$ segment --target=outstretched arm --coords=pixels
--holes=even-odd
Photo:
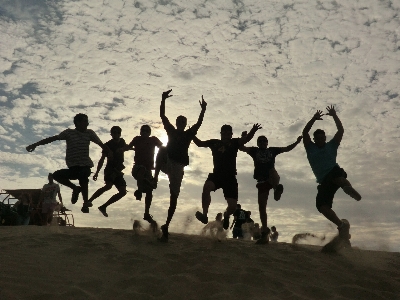
[[[239,145],[241,146],[245,144],[251,140],[254,136],[257,130],[262,129],[261,125],[257,123],[255,124],[254,124],[252,128],[248,134],[244,134],[244,132],[243,131],[242,136],[239,140]]]
[[[333,105],[326,107],[328,113],[326,114],[332,116],[335,122],[337,129],[337,131],[333,139],[334,139],[339,145],[341,141],[344,133],[344,129],[342,124],[340,120],[337,115]]]
[[[299,136],[296,141],[292,144],[285,147],[283,147],[281,148],[281,152],[288,152],[292,150],[301,142],[302,138],[302,136]]]
[[[192,129],[196,132],[197,132],[201,125],[203,120],[206,109],[207,104],[204,100],[203,95],[202,96],[202,101],[199,101],[201,107],[201,111],[197,122],[196,124],[192,126]]]
[[[193,142],[194,142],[196,146],[201,147],[208,147],[207,143],[205,142],[207,141],[201,141],[201,140],[196,137],[198,136],[194,136],[193,138]]]
[[[173,126],[169,121],[165,114],[165,100],[170,97],[172,97],[172,95],[170,95],[170,92],[173,90],[171,89],[167,91],[162,93],[162,98],[160,108],[160,116],[164,125],[164,127],[167,125]]]
[[[96,181],[98,177],[98,174],[102,167],[106,156],[105,155],[104,153],[103,153],[98,163],[96,172],[95,173],[93,177],[93,180]]]
[[[26,150],[29,152],[33,152],[37,146],[41,145],[45,145],[53,142],[57,140],[58,140],[58,135],[50,137],[41,140],[37,142],[26,147]]]
[[[322,111],[318,110],[317,111],[311,119],[306,125],[303,130],[302,134],[303,138],[303,143],[306,148],[311,142],[311,139],[309,133],[310,130],[316,120],[322,120],[322,115],[323,117]]]

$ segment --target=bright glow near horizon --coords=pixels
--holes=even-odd
[[[195,124],[200,110],[199,100],[203,94],[208,105],[203,124],[198,133],[200,140],[219,138],[219,127],[225,123],[233,125],[234,137],[250,129],[253,123],[261,123],[263,128],[258,134],[268,136],[270,146],[285,146],[295,141],[314,112],[334,104],[345,127],[345,134],[339,150],[338,163],[347,171],[350,180],[364,198],[358,203],[339,190],[333,206],[340,217],[350,219],[353,244],[364,248],[400,251],[399,217],[399,139],[400,115],[399,110],[400,52],[400,3],[393,1],[244,1],[157,1],[145,0],[128,2],[120,0],[96,2],[87,0],[71,1],[0,0],[0,140],[0,188],[41,188],[46,181],[47,173],[65,167],[65,145],[62,141],[40,147],[28,154],[24,147],[43,138],[57,134],[66,128],[73,128],[73,116],[80,112],[88,114],[91,127],[104,142],[110,139],[109,131],[112,125],[120,125],[127,143],[137,134],[141,125],[149,123],[154,134],[166,144],[166,136],[158,113],[162,92],[173,88],[173,96],[167,100],[166,114],[172,123],[181,114],[188,118],[188,124]],[[332,234],[336,231],[315,209],[316,182],[307,161],[303,145],[277,157],[276,166],[285,187],[281,202],[270,200],[268,206],[269,224],[277,226],[281,241],[290,242],[293,235],[300,232]],[[104,218],[95,207],[105,202],[116,190],[111,190],[98,200],[89,215],[81,214],[79,205],[69,205],[70,189],[60,188],[68,208],[73,210],[77,226],[131,228],[131,219],[141,219],[145,203],[134,200],[133,193],[137,185],[130,174],[134,154],[126,154],[125,171],[129,194],[109,208],[109,218]],[[196,221],[189,224],[187,220],[201,204],[202,186],[212,168],[211,150],[199,148],[192,144],[190,148],[190,166],[186,171],[177,210],[170,231],[196,233],[203,227]],[[239,202],[258,220],[255,183],[252,177],[252,160],[247,154],[238,153]],[[151,213],[161,223],[165,221],[168,205],[168,182],[163,175],[155,192]],[[226,204],[220,190],[212,194],[210,219],[224,209]],[[313,127],[325,129],[329,138],[335,133],[335,125],[329,116]],[[100,147],[91,145],[91,157],[96,167],[101,154]],[[102,185],[102,181],[90,182],[90,194]]]

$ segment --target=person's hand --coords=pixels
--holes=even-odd
[[[96,181],[97,181],[98,176],[98,172],[96,172],[93,177],[93,180]]]
[[[316,120],[323,120],[322,117],[324,115],[321,110],[316,110],[318,111],[314,114],[313,119]]]
[[[299,142],[301,141],[303,137],[301,136],[300,135],[297,139],[297,143],[301,143]]]
[[[203,97],[203,94],[202,97],[202,101],[199,100],[200,105],[202,109],[202,110],[206,110],[207,103],[205,101]]]
[[[326,115],[335,116],[336,114],[336,113],[335,109],[333,105],[329,106],[326,107],[326,108],[328,112]]]
[[[255,132],[260,129],[262,129],[261,124],[257,123],[253,125],[252,130]]]
[[[162,100],[164,100],[168,98],[173,96],[174,95],[170,95],[170,92],[173,90],[171,89],[162,93]]]
[[[33,144],[28,146],[27,145],[26,150],[29,152],[33,152],[35,150],[36,146],[36,145]]]

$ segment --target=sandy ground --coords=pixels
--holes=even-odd
[[[122,230],[89,228],[21,226],[13,227],[2,226],[0,232],[0,299],[197,299],[387,299],[400,299],[400,253],[359,250],[345,250],[338,254],[322,254],[321,247],[283,243],[256,245],[251,241],[225,240],[219,241],[209,237],[171,233],[168,243],[160,243],[155,235],[144,233],[135,235],[133,230]]]

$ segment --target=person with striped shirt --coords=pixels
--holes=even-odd
[[[93,130],[87,128],[89,124],[88,117],[87,115],[79,113],[74,118],[75,129],[66,129],[57,135],[43,139],[26,147],[27,152],[33,152],[37,146],[48,144],[58,140],[66,140],[66,163],[69,169],[62,169],[54,172],[53,177],[55,181],[72,189],[73,190],[71,200],[72,204],[76,203],[81,192],[84,203],[81,212],[88,213],[89,209],[85,204],[88,200],[88,189],[89,177],[91,173],[91,168],[94,166],[92,161],[89,156],[89,148],[90,142],[93,142],[101,147],[108,154],[110,159],[112,159],[112,151],[105,145],[102,142]],[[73,180],[79,180],[79,187],[70,181]]]

